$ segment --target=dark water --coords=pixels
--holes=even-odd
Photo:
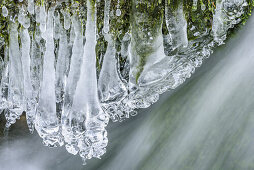
[[[41,140],[37,134],[31,135],[28,131],[24,116],[14,125],[10,129],[8,136],[4,136],[3,132],[4,128],[4,118],[2,113],[0,121],[0,170],[79,170],[83,169],[88,170],[163,170],[230,170],[250,170],[254,169],[254,49],[254,18],[252,17],[246,25],[233,37],[223,46],[217,49],[213,55],[196,72],[192,77],[180,87],[175,90],[162,95],[159,101],[148,109],[140,110],[138,116],[130,119],[122,123],[111,123],[108,128],[109,140],[109,144],[106,155],[100,160],[95,159],[88,161],[87,166],[82,166],[82,161],[78,156],[74,156],[66,152],[64,148],[49,148],[42,145]]]

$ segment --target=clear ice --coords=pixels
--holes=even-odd
[[[56,113],[56,106],[55,83],[55,67],[54,69],[55,56],[54,52],[55,48],[53,36],[53,18],[54,8],[49,8],[48,15],[46,23],[46,31],[47,33],[45,38],[46,44],[46,50],[44,55],[43,64],[43,76],[41,84],[41,88],[38,105],[36,109],[35,122],[35,127],[38,133],[43,140],[43,141],[46,146],[55,147],[58,145],[63,145],[62,136],[60,132],[60,119]]]
[[[1,6],[0,22],[5,21],[9,25],[0,37],[0,114],[4,113],[7,121],[6,128],[10,127],[25,112],[27,121],[30,132],[36,130],[46,146],[53,147],[65,145],[66,150],[73,155],[78,154],[85,161],[92,158],[100,158],[106,151],[106,147],[108,143],[106,127],[110,119],[114,121],[121,121],[136,114],[136,109],[148,107],[159,99],[159,95],[166,91],[177,87],[184,82],[207,57],[213,52],[213,48],[224,43],[229,29],[240,22],[248,4],[246,0],[216,0],[216,7],[213,3],[209,5],[201,0],[193,0],[190,11],[204,16],[208,9],[212,11],[212,20],[202,20],[202,23],[188,22],[183,1],[181,1],[174,9],[168,0],[156,4],[152,1],[132,0],[132,6],[125,8],[127,1],[99,0],[101,1],[88,0],[84,2],[71,0],[72,1],[59,0],[53,3],[46,1],[23,0],[18,2],[15,12],[4,0]],[[127,16],[126,9],[128,9],[131,16]],[[4,34],[8,34],[7,38],[2,38]],[[159,12],[154,16],[155,11]]]

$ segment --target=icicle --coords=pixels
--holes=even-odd
[[[8,10],[5,5],[4,7],[3,5],[2,9],[2,13],[3,17],[7,17],[8,15]]]
[[[177,11],[176,20],[178,26],[177,29],[179,29],[178,35],[179,37],[179,44],[181,43],[183,48],[187,48],[188,44],[187,29],[187,22],[185,18],[183,9],[183,5],[181,4],[178,9]]]
[[[22,29],[21,33],[22,55],[22,65],[24,80],[24,93],[25,107],[27,122],[30,132],[33,132],[34,128],[34,122],[35,106],[36,102],[33,96],[32,90],[33,90],[31,82],[30,63],[30,46],[31,42],[29,32],[28,34],[28,29]]]
[[[184,15],[183,8],[183,3],[179,4],[178,8],[176,11],[172,11],[168,5],[166,0],[165,15],[166,25],[168,29],[169,33],[169,35],[171,38],[173,49],[173,50],[180,47],[182,48],[186,48],[188,46],[187,27],[187,22]]]
[[[30,18],[25,14],[26,12],[24,8],[22,7],[19,12],[18,19],[19,23],[25,28],[29,28],[30,26]]]
[[[215,41],[219,43],[222,43],[220,39],[220,36],[224,33],[225,29],[224,19],[225,15],[223,12],[223,7],[222,9],[224,1],[225,0],[217,0],[216,3],[216,7],[212,26],[212,30],[214,38]]]
[[[129,76],[129,69],[130,71],[129,63],[130,47],[131,47],[130,44],[131,37],[129,32],[127,32],[124,36],[121,43],[122,43],[121,46],[121,58],[126,60],[126,61],[122,67],[123,67],[122,71],[120,72],[122,76],[125,80],[127,80]],[[121,68],[121,62],[119,62],[120,66]]]
[[[60,20],[60,16],[59,12],[56,12],[56,15],[54,17],[54,37],[57,41],[60,37],[61,31],[61,28],[62,30]]]
[[[244,9],[247,4],[246,0],[237,0],[233,1],[221,0],[217,0],[216,2],[216,6],[215,13],[213,17],[212,32],[212,34],[216,43],[219,45],[223,44],[225,39],[226,39],[228,29],[233,27],[236,23],[237,24],[241,21],[240,16],[244,13]]]
[[[104,57],[103,63],[101,71],[99,78],[98,87],[99,93],[100,91],[101,102],[108,102],[112,101],[117,102],[121,100],[126,94],[127,90],[124,84],[119,76],[117,63],[116,56],[116,52],[115,45],[112,40],[108,40],[108,45],[106,53]]]
[[[8,67],[8,63],[4,69],[3,69],[2,73],[2,77],[0,89],[0,115],[4,109],[8,108],[8,88],[9,80]]]
[[[110,34],[107,34],[107,33],[109,29],[109,18],[110,4],[110,0],[109,0],[105,2],[104,16],[105,15],[106,16],[104,19],[104,24],[105,22],[104,28],[105,38],[108,43],[108,46],[104,58],[102,67],[99,78],[98,85],[99,94],[101,102],[106,103],[114,102],[118,102],[122,100],[127,94],[127,90],[124,83],[123,82],[119,76],[118,68],[118,64],[116,58],[116,52],[115,45],[112,39]]]
[[[72,51],[71,61],[69,74],[68,75],[65,93],[65,107],[67,108],[72,105],[73,101],[73,96],[75,92],[78,80],[79,80],[81,67],[82,62],[83,50],[83,37],[82,28],[77,16],[74,15],[72,18],[72,23],[74,28],[75,36]],[[69,38],[72,39],[72,38],[73,37]]]
[[[123,58],[124,56],[124,58],[128,56],[129,54],[129,49],[130,43],[129,43],[131,38],[129,33],[126,33],[123,38],[121,46],[121,54]]]
[[[71,26],[70,35],[69,46],[73,46],[73,45],[75,38],[75,32],[73,24]]]
[[[4,55],[5,55],[4,59],[3,68],[1,74],[2,74],[1,76],[0,93],[0,114],[1,114],[3,110],[8,108],[8,95],[9,79],[9,67],[8,56],[8,52],[9,50],[7,46],[5,49]]]
[[[85,138],[79,140],[80,156],[84,159],[82,160],[89,159],[95,157],[99,158],[106,152],[105,148],[108,142],[107,135],[105,128],[108,122],[108,117],[102,110],[99,102],[97,90],[96,62],[96,55],[95,51],[96,41],[96,6],[93,7],[90,1],[87,1],[87,6],[88,12],[87,12],[86,35],[87,40],[84,48],[84,52],[82,68],[80,79],[77,86],[77,90],[75,94],[73,105],[75,110],[79,112],[84,119],[85,116],[85,121],[81,122],[85,127]]]
[[[104,15],[104,25],[103,30],[105,34],[106,32],[106,35],[109,31],[109,20],[110,10],[111,0],[105,0]]]
[[[7,124],[6,122],[6,127],[9,128],[12,124],[16,122],[16,119],[19,119],[21,115],[24,110],[23,105],[23,74],[21,62],[21,55],[19,50],[18,35],[18,30],[17,32],[18,25],[15,23],[10,23],[10,35],[9,41],[10,39],[9,46],[9,56],[10,60],[9,75],[9,83],[8,100],[10,103],[9,110],[6,114]]]
[[[61,113],[62,107],[65,87],[66,77],[66,71],[67,63],[66,63],[69,52],[68,51],[67,39],[66,30],[63,29],[61,25],[60,27],[60,35],[59,48],[57,61],[56,70],[56,101],[59,105],[60,108],[56,110],[59,110]]]
[[[70,116],[70,110],[72,106],[73,102],[73,97],[76,90],[78,79],[79,81],[83,54],[83,37],[82,28],[77,16],[74,15],[72,18],[72,25],[73,29],[75,38],[72,38],[73,34],[72,33],[70,39],[74,39],[74,41],[72,51],[71,61],[70,65],[70,69],[67,80],[66,84],[64,102],[64,110],[62,116],[62,129],[63,129],[62,133],[64,137],[66,143],[66,148],[69,152],[73,154],[77,154],[78,150],[76,140],[75,134],[72,134],[71,122],[69,120]]]
[[[30,99],[31,99],[32,95],[32,88],[30,74],[30,42],[31,44],[30,37],[28,31],[28,29],[22,29],[21,34],[21,41],[22,49],[21,47],[22,57],[22,64],[24,80],[24,96]]]
[[[96,55],[95,51],[96,41],[96,7],[93,7],[91,2],[88,0],[87,3],[87,10],[86,37],[86,42],[84,48],[83,62],[82,64],[81,75],[77,85],[77,87],[73,101],[73,106],[71,112],[67,121],[70,123],[71,127],[70,131],[76,136],[77,141],[80,155],[84,161],[93,157],[97,157],[98,158],[105,153],[105,148],[107,144],[107,134],[105,128],[108,122],[108,117],[102,110],[100,106],[97,91],[96,64]]]
[[[31,80],[33,88],[33,96],[37,98],[39,95],[40,84],[42,77],[42,67],[43,63],[41,55],[42,55],[40,48],[41,48],[40,39],[41,41],[40,31],[38,27],[36,27],[35,33],[33,37],[32,35],[32,39],[31,56],[31,69],[32,71],[31,76]]]
[[[61,11],[61,12],[64,16],[64,29],[69,30],[71,25],[70,13],[69,15],[69,13],[62,10]]]
[[[34,14],[34,0],[28,0],[28,11],[30,14]]]
[[[40,23],[40,8],[42,7],[38,6],[35,6],[35,21],[38,23]]]
[[[120,74],[118,70],[118,63],[116,57],[116,52],[115,45],[113,41],[110,37],[110,35],[105,35],[105,39],[107,40],[108,44],[105,56],[104,55],[103,63],[98,82],[98,88],[100,100],[101,101],[105,111],[114,119],[116,115],[114,114],[121,112],[118,107],[118,105],[120,105],[122,100],[127,96],[127,89],[126,85],[120,77],[119,74]]]
[[[43,34],[46,30],[47,15],[45,9],[45,3],[44,5],[40,7],[39,19],[40,21],[40,30]]]
[[[43,78],[41,86],[41,91],[38,106],[36,111],[35,124],[36,129],[41,138],[42,138],[45,145],[48,146],[54,147],[58,145],[63,145],[62,138],[60,132],[59,119],[56,114],[56,108],[55,85],[55,76],[54,71],[55,73],[54,64],[55,59],[54,50],[53,27],[53,18],[54,8],[50,8],[48,12],[47,24],[46,31],[47,31],[46,38],[46,51],[44,56],[43,65]]]

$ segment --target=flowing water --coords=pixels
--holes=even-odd
[[[121,123],[110,124],[107,128],[109,133],[108,137],[111,142],[108,145],[107,153],[100,160],[96,159],[90,160],[86,166],[81,166],[81,159],[70,154],[63,148],[49,148],[42,145],[41,140],[37,134],[31,135],[29,133],[24,116],[13,125],[11,127],[8,135],[3,135],[4,122],[3,113],[0,122],[0,169],[7,170],[14,170],[18,169],[25,170],[67,170],[71,169],[104,170],[155,170],[153,169],[166,170],[211,170],[241,170],[254,169],[254,94],[254,50],[253,46],[254,34],[254,17],[251,17],[247,24],[223,46],[218,48],[215,52],[196,72],[188,81],[174,91],[162,95],[159,101],[148,109],[140,110],[138,115]]]

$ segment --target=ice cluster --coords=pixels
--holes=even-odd
[[[228,30],[240,22],[248,3],[244,0],[217,0],[216,4],[199,0],[190,1],[191,14],[198,16],[189,20],[187,16],[185,7],[181,0],[177,5],[171,5],[169,0],[155,2],[138,0],[123,1],[119,0],[94,0],[80,1],[68,0],[45,1],[23,0],[16,4],[18,10],[12,13],[8,5],[9,1],[0,2],[2,19],[9,25],[5,28],[8,35],[7,42],[0,37],[0,48],[3,49],[0,53],[0,113],[5,114],[8,129],[25,111],[28,125],[31,132],[36,130],[46,146],[54,147],[65,145],[68,152],[80,155],[84,161],[94,157],[99,158],[105,153],[108,141],[106,127],[110,119],[114,121],[121,121],[135,114],[137,109],[146,108],[157,101],[160,95],[166,91],[177,87],[190,77],[194,70],[201,65],[203,60],[211,54],[213,48],[223,43],[227,36]],[[125,4],[131,4],[130,9]],[[208,17],[208,10],[212,16]]]

